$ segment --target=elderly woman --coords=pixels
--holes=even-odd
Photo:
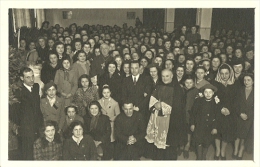
[[[33,155],[35,160],[60,160],[62,156],[62,142],[59,133],[57,133],[58,129],[58,125],[57,122],[49,120],[47,121],[46,121],[44,125],[41,129],[41,137],[37,139],[34,143],[33,148]]]
[[[232,68],[227,64],[222,64],[219,68],[217,75],[215,79],[216,83],[212,83],[217,87],[218,91],[217,95],[221,102],[220,104],[221,110],[221,112],[219,112],[218,128],[218,132],[217,137],[215,141],[216,147],[216,153],[214,159],[217,160],[221,157],[221,160],[226,160],[226,147],[229,142],[233,142],[235,140],[236,136],[235,137],[236,129],[236,118],[234,104],[234,100],[236,96],[236,91],[234,84],[235,80],[234,76],[234,72]]]
[[[79,121],[75,121],[73,122],[72,122],[69,128],[72,135],[67,139],[65,140],[63,148],[63,159],[66,160],[96,160],[97,158],[97,150],[94,141],[92,137],[88,135],[84,135],[84,131],[83,127],[84,127],[83,123]]]
[[[78,87],[78,80],[76,72],[72,69],[71,68],[71,62],[69,56],[67,56],[63,58],[61,62],[62,64],[62,68],[56,72],[55,79],[54,77],[54,82],[57,86],[57,90],[60,94],[61,92],[62,97],[65,101],[65,106],[69,105],[71,103],[73,96],[75,93]]]
[[[50,120],[56,121],[58,124],[59,132],[63,127],[63,125],[65,120],[64,107],[64,103],[63,99],[62,99],[56,95],[57,93],[57,85],[52,82],[50,82],[46,84],[44,88],[45,97],[41,99],[40,104],[41,111],[43,115],[43,117],[45,121]]]
[[[111,132],[111,127],[109,117],[101,113],[102,108],[99,102],[97,101],[92,101],[89,105],[89,113],[84,116],[84,123],[85,121],[84,127],[85,131],[84,133],[88,134],[93,138],[95,143],[98,150],[98,155],[102,157],[103,160],[108,160],[113,158],[113,146],[111,142],[110,144],[111,138],[110,140]],[[103,151],[103,156],[102,154]]]
[[[79,81],[79,87],[74,96],[72,102],[76,104],[78,107],[78,113],[80,116],[84,116],[86,113],[86,108],[90,103],[90,102],[94,100],[98,100],[99,98],[99,96],[97,88],[92,86],[92,84],[88,75],[84,74],[80,76]]]
[[[235,141],[235,147],[232,158],[238,160],[242,160],[243,154],[243,152],[245,148],[245,142],[250,136],[250,131],[253,126],[254,120],[254,75],[250,73],[246,73],[243,77],[244,83],[244,87],[240,90],[239,91],[237,97],[235,101],[236,101],[237,121],[237,138]]]

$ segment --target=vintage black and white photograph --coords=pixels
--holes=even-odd
[[[7,57],[8,83],[6,118],[6,126],[7,136],[1,137],[8,141],[7,152],[2,152],[9,162],[55,161],[55,164],[66,161],[92,161],[111,162],[127,161],[208,162],[213,163],[223,162],[236,163],[238,167],[241,162],[255,163],[260,160],[255,158],[259,153],[259,144],[255,145],[256,131],[260,129],[256,125],[256,103],[255,76],[257,65],[254,60],[257,47],[256,41],[256,18],[259,14],[255,7],[204,7],[200,8],[192,7],[143,7],[127,8],[123,7],[95,8],[68,8],[61,5],[50,8],[18,7],[9,7],[5,10],[7,14],[7,36],[5,40],[7,51],[3,56]]]

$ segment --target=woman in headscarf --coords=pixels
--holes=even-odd
[[[78,87],[78,80],[76,72],[72,69],[71,68],[71,62],[69,56],[67,56],[63,58],[61,62],[62,64],[62,68],[56,72],[55,79],[54,77],[54,82],[57,86],[57,90],[65,100],[65,104],[63,105],[67,106],[70,104],[73,97]]]
[[[104,160],[108,160],[114,157],[112,155],[113,153],[113,147],[110,142],[111,131],[111,127],[109,118],[107,115],[103,115],[101,111],[102,108],[98,101],[92,101],[89,105],[89,113],[84,116],[84,122],[85,122],[84,126],[85,132],[83,133],[90,135],[93,139],[98,151],[98,155]]]
[[[212,83],[218,88],[218,92],[217,95],[220,100],[221,112],[218,113],[220,118],[218,122],[218,132],[217,137],[215,141],[216,147],[216,153],[214,159],[217,160],[221,157],[221,160],[226,160],[226,147],[228,143],[234,141],[236,136],[235,137],[236,129],[236,118],[234,106],[234,100],[236,96],[236,90],[234,84],[235,81],[234,72],[231,66],[225,63],[220,66],[217,75],[215,79],[216,82]]]

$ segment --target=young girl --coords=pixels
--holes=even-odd
[[[186,70],[185,71],[186,74],[194,75],[194,73],[195,61],[192,59],[188,58],[186,61],[185,66]]]
[[[55,121],[47,120],[44,125],[41,129],[41,137],[34,142],[33,148],[33,152],[34,160],[60,160],[62,156],[62,143],[61,138],[58,132],[58,126],[56,122]]]
[[[111,142],[113,142],[115,141],[114,136],[114,121],[116,117],[116,116],[120,114],[120,110],[118,102],[114,100],[111,96],[111,91],[109,87],[109,86],[104,85],[106,86],[103,86],[102,93],[103,97],[99,100],[98,101],[100,104],[102,108],[102,110],[101,110],[103,114],[108,116],[110,120],[112,130],[111,137]]]
[[[217,89],[216,87],[210,84],[205,84],[201,89],[202,92],[204,97],[199,98],[195,100],[193,108],[192,108],[190,124],[191,124],[190,130],[195,133],[194,134],[194,138],[196,146],[197,154],[197,160],[206,160],[206,157],[208,149],[210,145],[214,140],[214,135],[217,134],[217,124],[218,114],[216,114],[220,112],[220,107],[218,106],[219,100],[219,99],[213,96]]]
[[[62,99],[56,95],[57,93],[57,86],[51,81],[44,86],[44,95],[45,97],[41,99],[40,104],[41,111],[43,115],[44,121],[51,120],[52,120],[58,123],[59,132],[62,128],[64,123],[65,118],[64,109],[64,103],[63,99]]]
[[[81,50],[76,53],[77,60],[72,66],[72,68],[76,73],[78,79],[81,75],[85,74],[89,75],[90,67],[90,63],[87,59],[87,56],[85,52]]]
[[[107,115],[102,114],[101,110],[101,106],[98,101],[92,101],[89,105],[89,113],[84,116],[84,123],[85,121],[84,127],[85,131],[84,132],[85,134],[89,134],[94,140],[97,150],[99,156],[102,157],[102,160],[109,160],[113,158],[113,145],[114,144],[110,143],[111,129],[109,118]]]
[[[86,114],[86,108],[90,103],[90,102],[94,100],[98,100],[99,98],[98,92],[96,88],[94,87],[92,87],[89,76],[85,74],[84,74],[80,76],[79,81],[79,87],[74,96],[72,102],[76,104],[78,107],[78,115],[83,116]]]
[[[69,138],[64,141],[63,152],[63,159],[66,160],[97,160],[97,150],[94,142],[92,137],[88,135],[84,134],[84,124],[80,121],[75,121],[70,125],[69,130]]]
[[[130,68],[130,61],[125,61],[123,64],[123,68],[122,66],[123,70],[123,73],[122,78],[123,78],[127,77],[131,75]]]
[[[67,56],[63,58],[61,62],[62,64],[62,68],[56,72],[54,80],[54,82],[57,86],[57,91],[61,94],[65,101],[65,104],[63,105],[67,106],[70,104],[73,97],[78,87],[78,79],[76,73],[70,66],[71,64],[69,56]]]
[[[117,55],[117,57],[116,55],[114,59],[117,64],[117,70],[119,75],[122,75],[123,73],[122,67],[123,61],[122,57],[119,55]]]
[[[65,120],[62,130],[63,128],[64,133],[64,137],[67,138],[70,136],[69,132],[69,128],[68,128],[72,122],[76,121],[80,121],[80,122],[84,123],[84,121],[82,117],[77,114],[78,112],[77,106],[74,104],[72,103],[65,108],[65,112],[66,116],[65,115]]]
[[[174,75],[174,80],[177,81],[176,84],[177,82],[180,83],[181,82],[185,72],[184,67],[185,66],[178,65],[176,68],[176,78]]]
[[[66,54],[64,52],[64,44],[61,42],[57,42],[55,45],[56,53],[58,56],[59,60],[60,60],[64,57],[65,57]]]
[[[210,83],[206,80],[205,79],[206,71],[205,67],[201,66],[200,66],[198,67],[197,68],[195,72],[196,77],[195,80],[195,86],[198,90],[199,89],[205,85]]]

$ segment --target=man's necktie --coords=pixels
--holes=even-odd
[[[136,77],[134,77],[134,85],[136,85]]]

